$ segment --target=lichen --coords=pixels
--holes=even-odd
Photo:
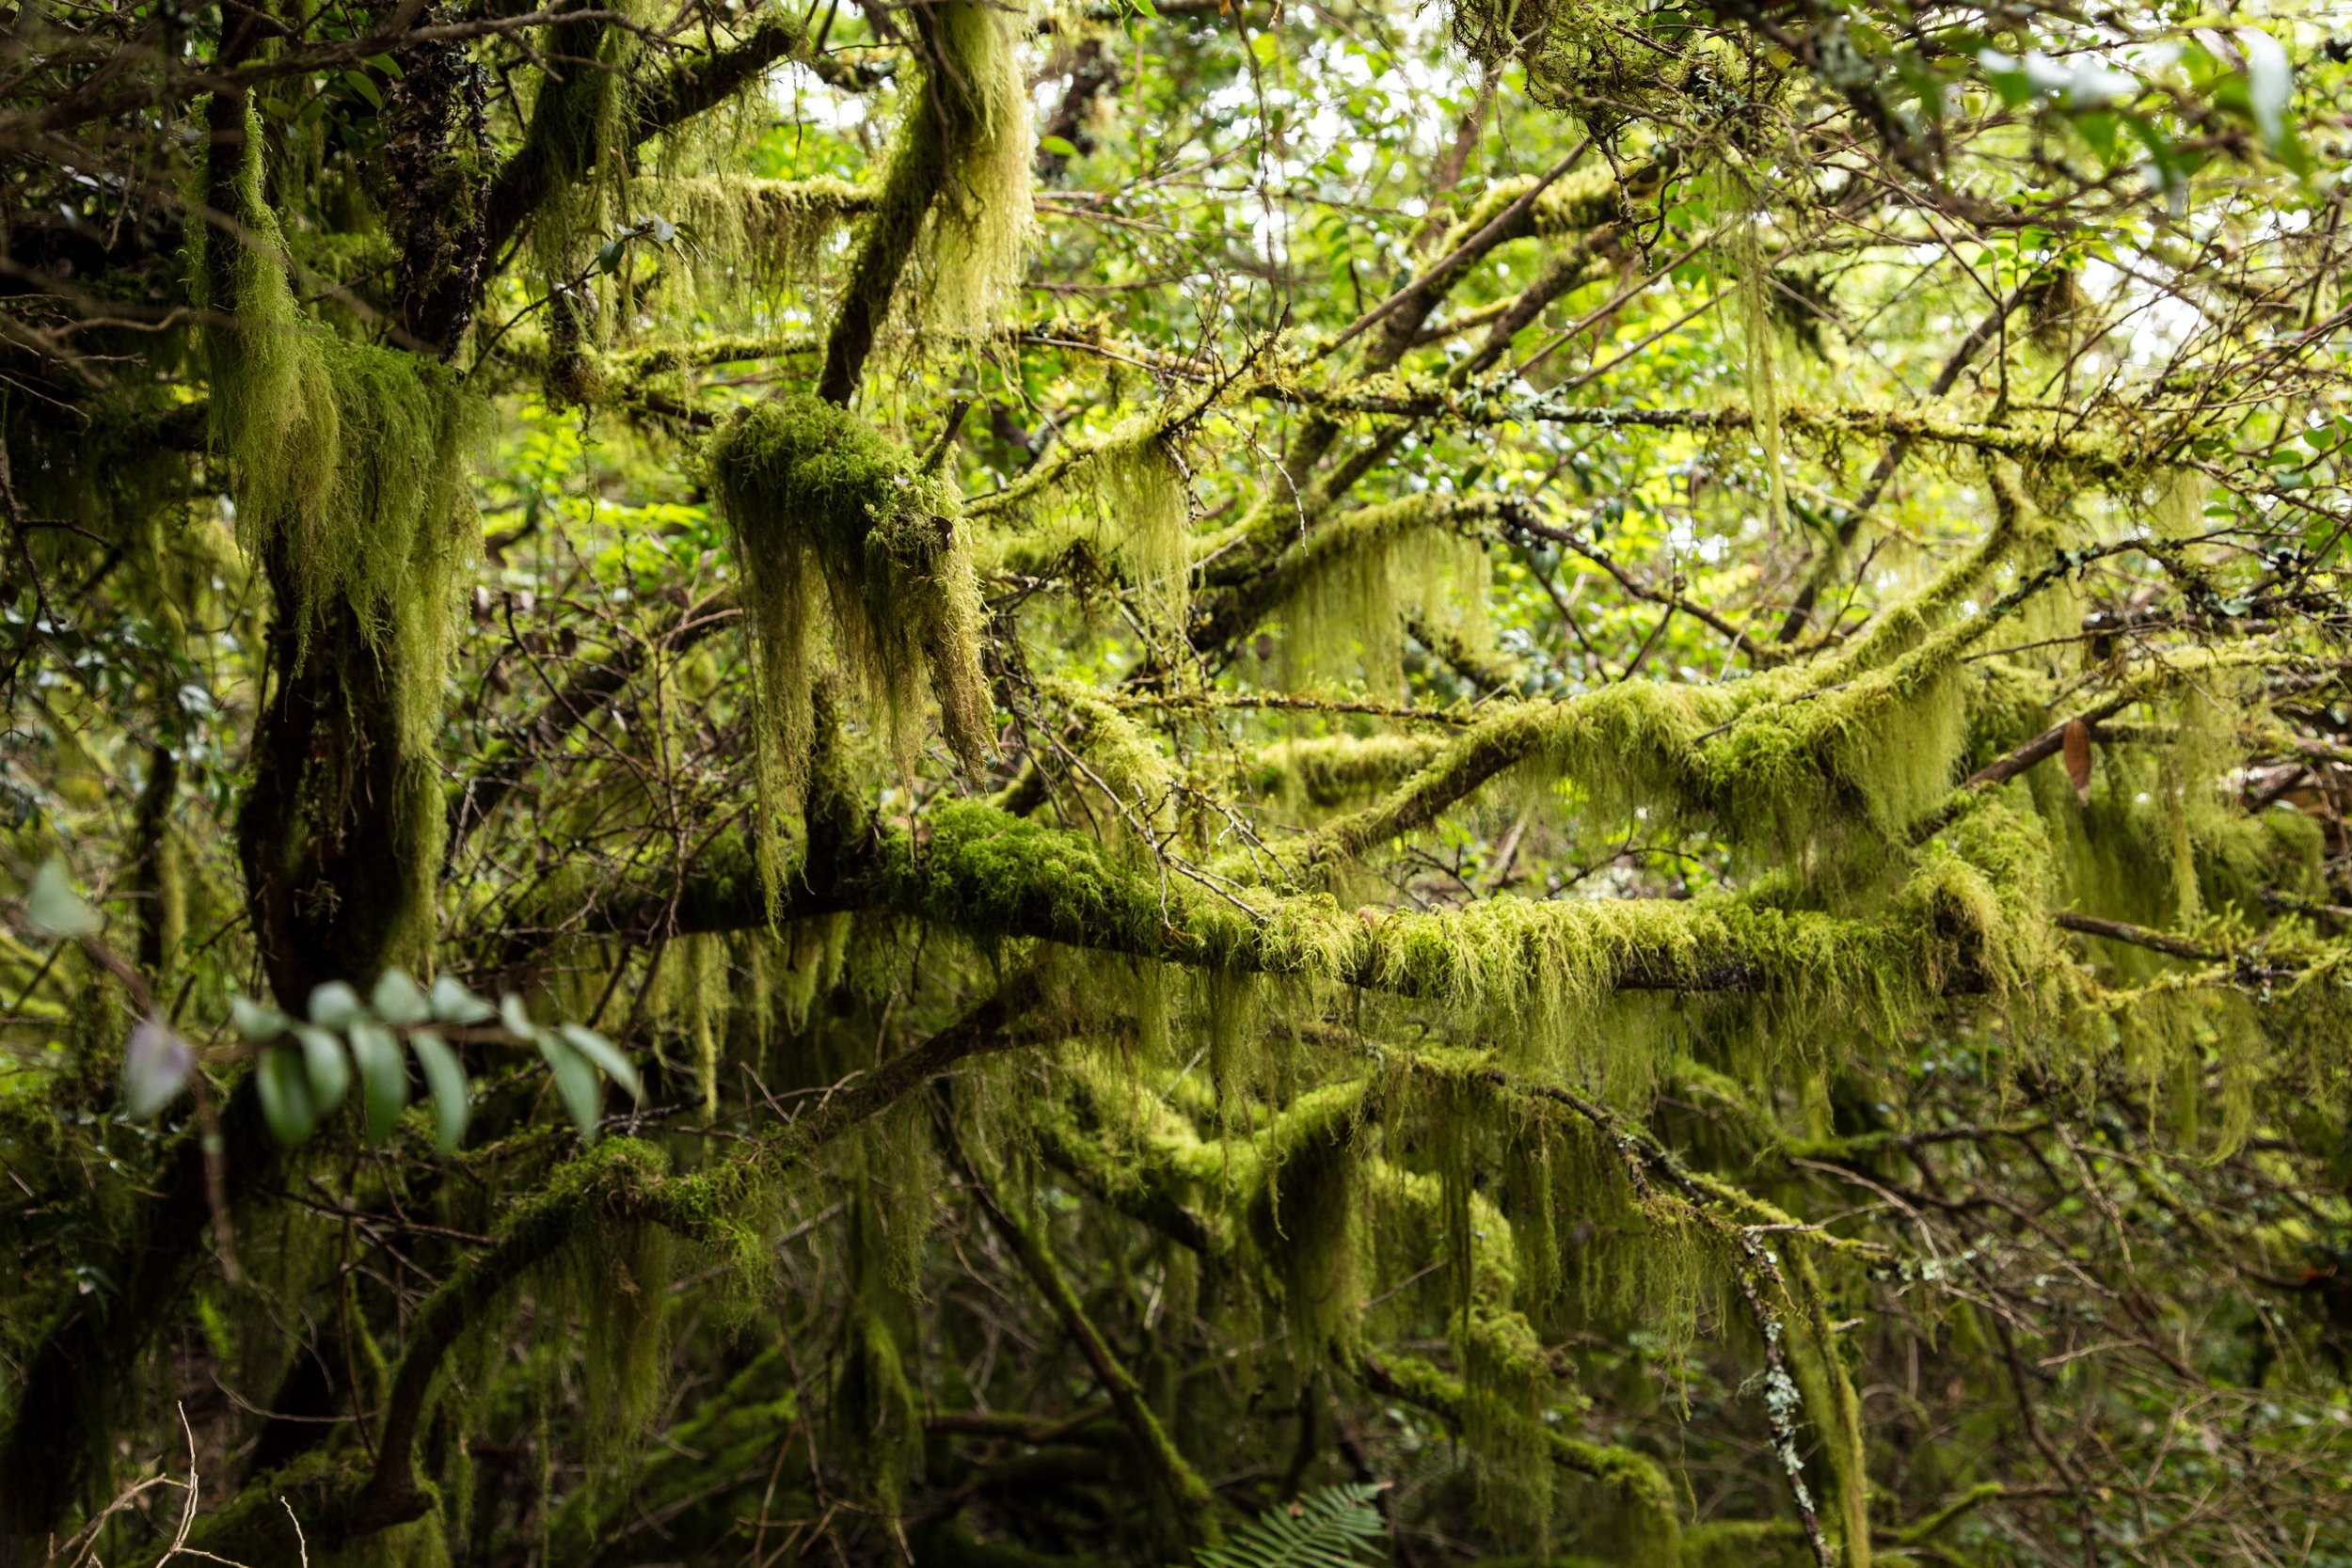
[[[1159,636],[1182,636],[1188,613],[1187,577],[1191,567],[1190,501],[1182,472],[1168,448],[1159,420],[1148,416],[1135,421],[1104,445],[1088,468],[1101,522],[1132,587],[1142,620]]]
[[[1034,151],[1026,82],[1015,44],[1025,8],[970,0],[946,0],[928,37],[936,56],[929,65],[927,100],[917,112],[937,115],[944,122],[945,178],[932,210],[927,284],[929,322],[936,329],[959,335],[986,331],[1021,280],[1032,228],[1031,173]]]
[[[1394,692],[1401,687],[1402,619],[1409,612],[1448,629],[1475,648],[1486,645],[1486,556],[1480,536],[1492,510],[1490,501],[1425,494],[1349,511],[1323,523],[1276,563],[1273,593],[1285,620],[1283,660],[1287,682],[1295,689],[1360,676],[1375,691]]]
[[[871,209],[877,197],[867,186],[834,177],[787,181],[720,175],[638,180],[630,188],[630,199],[643,214],[662,217],[676,226],[683,256],[675,270],[694,281],[677,304],[717,313],[752,306],[755,316],[780,288],[813,284],[825,243],[843,223]]]
[[[1293,812],[1306,806],[1328,810],[1393,786],[1426,767],[1442,748],[1440,742],[1426,736],[1382,734],[1362,736],[1348,735],[1286,740],[1264,747],[1245,764],[1245,779],[1252,793]]]
[[[232,191],[242,232],[234,241],[199,227],[190,244],[197,296],[211,313],[203,339],[214,444],[228,467],[240,543],[250,556],[272,562],[284,597],[276,613],[294,621],[303,648],[330,615],[347,612],[389,679],[393,742],[401,754],[399,798],[390,804],[402,842],[399,860],[407,881],[393,946],[417,962],[432,940],[432,892],[445,820],[431,764],[457,620],[459,585],[479,536],[465,465],[484,415],[448,368],[418,355],[343,341],[303,320],[292,294],[279,224],[262,195],[259,114],[249,110],[241,148],[215,147],[214,157],[238,159],[234,168],[215,170],[215,183]]]
[[[771,831],[762,838],[762,863],[772,892],[783,868],[783,837],[797,831],[813,744],[812,671],[821,591],[833,645],[879,710],[902,768],[910,767],[921,735],[920,684],[927,673],[948,744],[967,765],[977,765],[993,745],[992,706],[978,663],[980,609],[977,582],[949,485],[918,468],[911,454],[847,411],[805,393],[785,393],[746,408],[717,432],[706,455],[714,491],[733,534],[750,628],[758,728],[755,776]]]

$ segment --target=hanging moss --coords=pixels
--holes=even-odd
[[[270,561],[282,595],[276,613],[294,622],[303,648],[330,615],[347,611],[389,680],[399,795],[390,802],[404,879],[391,949],[417,963],[428,955],[433,930],[432,891],[446,821],[431,765],[458,615],[458,590],[479,536],[465,463],[485,418],[448,368],[420,356],[342,341],[302,320],[292,297],[278,222],[262,197],[260,119],[249,110],[241,148],[215,147],[214,156],[239,160],[214,182],[234,192],[239,241],[199,228],[192,242],[196,294],[211,315],[203,337],[214,444],[228,467],[240,542],[251,556]]]
[[[720,430],[706,455],[713,487],[732,532],[746,595],[759,717],[756,776],[771,826],[790,824],[800,814],[814,740],[811,681],[821,589],[834,645],[881,711],[902,768],[911,766],[921,730],[920,683],[927,673],[948,742],[966,764],[977,766],[993,743],[992,706],[978,665],[980,604],[951,488],[920,470],[908,451],[837,406],[804,394],[788,392],[747,408]],[[772,888],[783,861],[772,832],[763,841],[763,866]]]
[[[1033,228],[1031,182],[1035,145],[1025,77],[1015,44],[1026,8],[971,0],[946,0],[928,37],[936,56],[930,66],[929,92],[922,110],[942,119],[946,151],[943,187],[934,205],[928,271],[929,320],[939,330],[964,335],[988,330],[1020,282]]]
[[[1071,681],[1049,677],[1041,682],[1041,689],[1064,707],[1079,731],[1076,743],[1089,770],[1117,799],[1125,815],[1121,818],[1163,834],[1172,830],[1176,804],[1176,773],[1152,736],[1096,689]]]
[[[1360,1086],[1351,1085],[1317,1091],[1294,1107],[1258,1143],[1263,1179],[1260,1200],[1251,1206],[1253,1242],[1273,1266],[1295,1361],[1309,1370],[1331,1354],[1349,1361],[1358,1344],[1361,1303],[1365,1299],[1362,1172],[1356,1144],[1360,1129],[1353,1117],[1364,1099]]]
[[[587,1321],[581,1350],[589,1422],[600,1463],[610,1464],[629,1452],[652,1422],[664,1390],[670,1345],[666,1312],[673,1275],[675,1240],[668,1230],[654,1225],[635,1225],[591,1232],[566,1255],[568,1292]]]
[[[1113,542],[1145,624],[1161,636],[1182,636],[1187,619],[1191,542],[1188,529],[1190,501],[1182,472],[1168,447],[1160,420],[1147,415],[1112,438],[1088,467],[1103,526]]]
[[[827,1451],[832,1463],[841,1468],[857,1495],[894,1517],[921,1448],[920,1404],[907,1375],[898,1343],[885,1321],[870,1308],[858,1307],[845,1318],[828,1413]]]
[[[1425,494],[1348,512],[1323,525],[1276,564],[1271,596],[1283,606],[1285,677],[1294,688],[1361,675],[1375,690],[1395,691],[1401,684],[1402,620],[1408,612],[1453,632],[1473,649],[1486,646],[1486,559],[1481,534],[1492,512],[1492,498],[1460,498]]]
[[[1753,430],[1761,449],[1767,485],[1767,524],[1777,531],[1786,518],[1783,436],[1775,343],[1774,283],[1763,246],[1761,204],[1756,193],[1742,189],[1748,214],[1737,226],[1732,249],[1740,303],[1744,372]]]
[[[1278,742],[1260,751],[1246,766],[1246,780],[1252,793],[1294,812],[1308,806],[1327,810],[1391,787],[1427,766],[1442,749],[1442,743],[1429,736],[1376,735],[1368,736],[1336,736]]]
[[[782,287],[813,284],[825,241],[845,222],[872,210],[877,195],[866,185],[833,177],[791,181],[756,179],[724,172],[714,176],[638,180],[628,197],[639,212],[667,219],[680,230],[682,255],[673,269],[694,280],[678,306],[723,313],[752,302],[744,297],[766,302]]]

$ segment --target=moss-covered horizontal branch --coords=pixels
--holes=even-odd
[[[1546,394],[1496,393],[1406,381],[1389,388],[1327,389],[1295,380],[1267,378],[1247,388],[1246,396],[1338,414],[1369,414],[1472,425],[1552,423],[1607,429],[1745,431],[1754,427],[1753,412],[1738,405],[1715,409],[1590,405]],[[1818,436],[1891,438],[1970,449],[2023,462],[2064,465],[2092,480],[2126,482],[2143,477],[2185,439],[2181,434],[2131,437],[2103,433],[2074,433],[2019,425],[1988,425],[1911,410],[1791,404],[1778,410],[1782,427]]]
[[[939,807],[921,821],[924,841],[903,832],[886,834],[829,885],[787,889],[778,919],[854,908],[893,911],[986,939],[1023,938],[1196,967],[1327,981],[1460,1006],[1544,1006],[1546,997],[1596,996],[1618,990],[1781,991],[1794,995],[1874,994],[1894,972],[1924,984],[1930,975],[1904,926],[1722,902],[1496,900],[1436,913],[1348,912],[1324,895],[1215,891],[1124,863],[1097,841],[970,802]],[[716,852],[675,897],[664,891],[602,913],[599,926],[626,930],[644,921],[679,932],[757,927],[769,918],[756,876]],[[1945,979],[1966,990],[1964,971]]]

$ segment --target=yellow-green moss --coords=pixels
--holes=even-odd
[[[992,706],[978,665],[980,604],[952,492],[943,480],[920,470],[910,453],[845,410],[804,393],[785,393],[742,410],[713,437],[706,459],[717,499],[732,531],[745,591],[759,721],[756,775],[771,830],[763,839],[763,864],[772,881],[783,866],[781,840],[799,815],[814,739],[811,686],[821,590],[834,646],[881,711],[902,767],[911,765],[920,727],[919,683],[927,673],[949,745],[969,764],[977,764],[993,744]]]

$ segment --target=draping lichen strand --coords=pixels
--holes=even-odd
[[[1143,620],[1155,633],[1181,635],[1187,617],[1191,542],[1188,528],[1190,502],[1184,478],[1158,421],[1148,418],[1109,442],[1089,466],[1104,529],[1131,585]]]
[[[943,186],[934,204],[927,269],[928,318],[941,331],[963,335],[988,330],[1020,280],[1032,230],[1031,175],[1034,148],[1026,84],[1015,41],[1026,7],[975,0],[947,0],[937,7],[937,24],[924,33],[935,57],[930,63],[930,93],[916,112],[938,116],[946,153]]]
[[[212,188],[229,195],[235,230],[199,227],[191,242],[195,295],[210,313],[202,339],[214,450],[225,460],[240,543],[279,587],[276,613],[291,622],[303,650],[330,620],[346,615],[387,678],[399,798],[376,804],[395,816],[404,878],[399,942],[413,949],[430,938],[432,877],[438,861],[443,817],[428,757],[436,741],[457,621],[457,592],[479,536],[466,464],[485,417],[451,370],[420,355],[345,341],[303,315],[294,300],[280,227],[262,192],[262,132],[257,113],[248,110],[239,145],[215,145]]]
[[[633,207],[676,225],[685,253],[677,269],[692,283],[676,302],[723,319],[739,316],[761,320],[780,289],[812,281],[826,241],[840,224],[873,208],[875,192],[859,183],[829,176],[792,182],[723,175],[636,180],[629,192]]]
[[[707,461],[717,500],[729,524],[744,585],[759,725],[755,776],[771,826],[788,824],[800,813],[812,741],[811,682],[821,592],[834,648],[878,705],[903,768],[919,742],[924,675],[939,705],[944,735],[960,758],[976,765],[991,746],[991,704],[978,663],[980,608],[977,582],[949,485],[918,467],[906,450],[839,407],[806,394],[788,392],[745,409],[715,436]]]
[[[231,182],[239,203],[237,238],[199,230],[194,268],[202,300],[216,313],[205,335],[214,439],[229,465],[241,544],[251,553],[279,552],[296,590],[297,601],[280,609],[308,627],[338,599],[347,604],[383,657],[399,666],[403,735],[421,745],[431,736],[449,656],[458,574],[468,564],[474,516],[464,461],[482,417],[447,369],[412,354],[348,342],[302,319],[293,298],[278,224],[262,194],[261,127],[249,117],[243,150],[215,150],[240,160]]]
[[[1393,690],[1400,685],[1403,617],[1409,613],[1424,627],[1443,628],[1469,648],[1484,650],[1491,637],[1486,615],[1489,566],[1480,533],[1490,521],[1493,506],[1486,500],[1425,493],[1349,512],[1327,522],[1283,558],[1277,575],[1287,627],[1283,661],[1293,685],[1353,678],[1358,670],[1374,689]]]
[[[1740,311],[1740,325],[1749,407],[1765,470],[1768,522],[1776,529],[1786,517],[1781,399],[1774,340],[1776,312],[1773,304],[1774,282],[1760,230],[1762,218],[1751,193],[1742,193],[1747,210],[1738,221],[1732,248]]]

